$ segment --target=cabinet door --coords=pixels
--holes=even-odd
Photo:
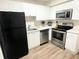
[[[33,46],[33,44],[34,40],[33,42],[34,38],[34,34],[33,33],[29,33],[27,34],[28,42],[28,46],[30,50]]]
[[[76,52],[77,47],[76,49],[76,47],[78,35],[73,33],[67,33],[66,42],[65,48],[74,52]]]
[[[34,32],[35,36],[34,37],[34,47],[36,47],[40,45],[40,31]]]
[[[31,49],[38,46],[39,44],[40,46],[40,32],[38,31],[34,32],[32,32],[28,33],[28,45],[29,49]]]

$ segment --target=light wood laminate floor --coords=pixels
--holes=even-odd
[[[61,49],[58,47],[57,47],[51,43],[46,43],[48,44],[45,44],[39,47],[35,48],[31,50],[30,50],[29,54],[19,59],[79,59],[79,54],[75,55],[72,54],[65,51],[66,50]]]

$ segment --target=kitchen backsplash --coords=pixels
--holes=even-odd
[[[59,25],[60,24],[65,23],[73,23],[75,25],[73,26],[78,25],[79,25],[79,20],[58,20]]]
[[[26,21],[28,22],[32,22],[36,20],[36,16],[25,16]]]
[[[36,19],[36,16],[25,16],[26,24],[27,30],[30,25],[30,29],[31,28],[35,26],[35,23],[34,23]]]
[[[41,21],[35,21],[35,26],[49,26],[48,22],[52,23],[50,24],[52,25],[56,23],[56,21],[50,20],[43,20]]]
[[[61,25],[63,23],[73,23],[75,25],[73,26],[78,25],[79,25],[79,20],[36,20],[36,17],[35,16],[31,16],[27,17],[26,15],[27,19],[26,17],[27,26],[29,23],[29,25],[34,26],[48,26],[48,22],[51,22],[52,24],[52,26],[56,26],[56,21],[58,21],[58,24]],[[30,19],[30,17],[31,17],[31,18]]]

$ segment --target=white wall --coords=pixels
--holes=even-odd
[[[8,11],[24,11],[26,16],[36,16],[37,18],[37,20],[45,20],[49,18],[49,7],[48,6],[38,5],[26,3],[22,2],[14,1],[5,0],[1,0],[0,3],[0,10],[3,11],[3,10]]]
[[[59,5],[52,7],[51,8],[50,15],[50,19],[56,19],[56,11],[60,10],[73,8],[73,14],[72,19],[79,19],[79,0],[75,0],[70,2],[69,2]]]

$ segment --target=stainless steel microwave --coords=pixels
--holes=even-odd
[[[72,17],[73,9],[68,9],[66,10],[61,10],[56,12],[56,19],[61,20],[59,19],[68,20],[72,19]]]

